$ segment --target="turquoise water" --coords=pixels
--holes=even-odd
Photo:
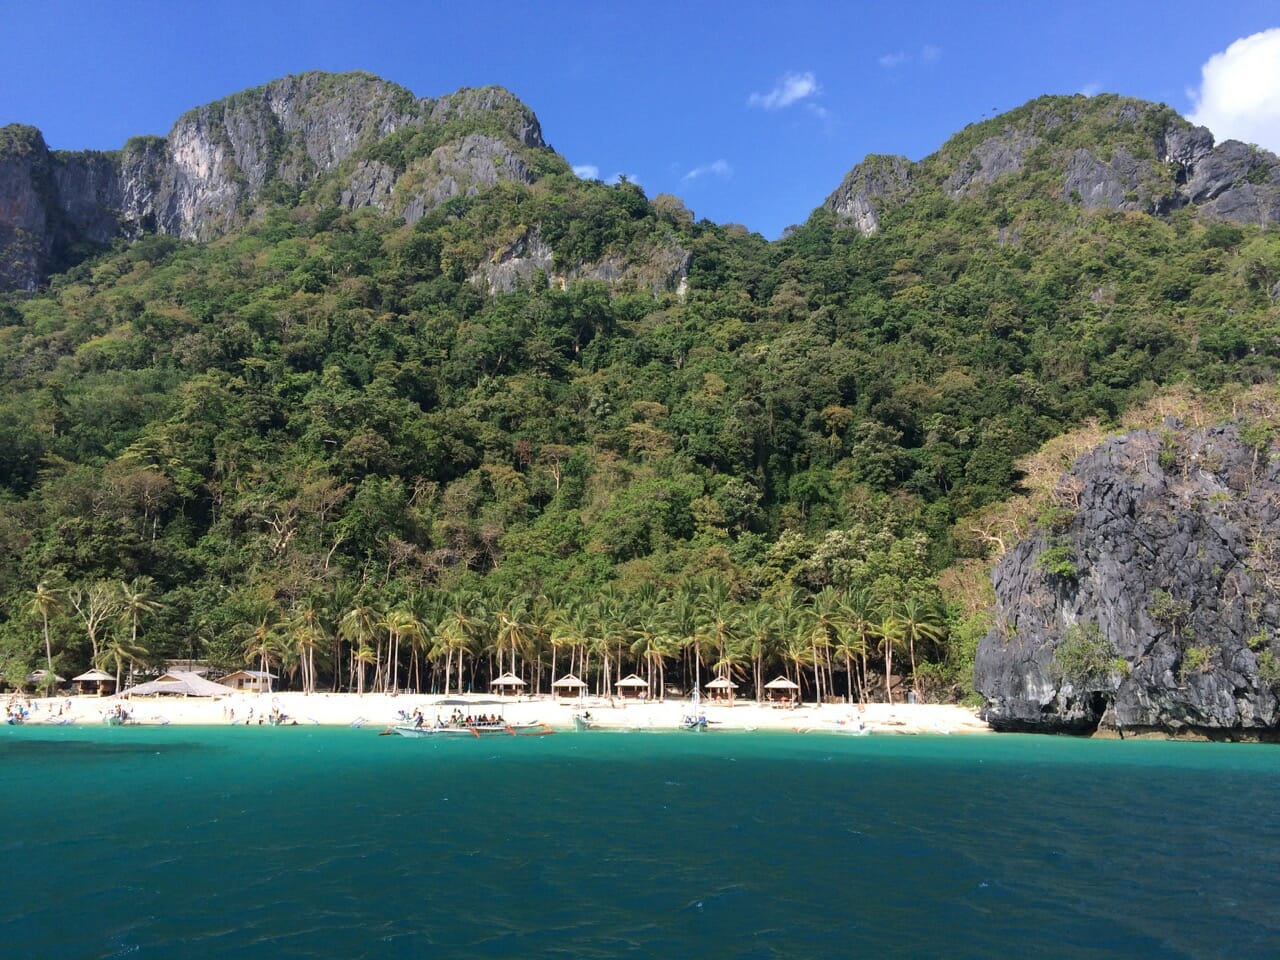
[[[377,736],[376,731],[314,728],[5,728],[0,728],[0,847],[9,881],[0,909],[0,943],[5,957],[371,957],[1273,957],[1280,954],[1280,748],[1272,746],[1082,741],[1033,737],[935,738],[744,734],[564,733],[537,739],[442,742]]]

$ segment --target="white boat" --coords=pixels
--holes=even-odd
[[[464,722],[424,724],[420,725],[408,723],[394,725],[385,732],[407,737],[471,737],[478,738],[512,736],[519,737],[545,736],[554,733],[553,729],[543,723],[536,721],[517,723],[498,720],[494,721],[468,723]]]
[[[592,729],[595,725],[595,721],[589,712],[584,711],[580,713],[574,713],[572,716],[575,731],[582,732]]]

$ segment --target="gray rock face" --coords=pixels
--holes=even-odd
[[[649,245],[637,259],[630,259],[617,255],[607,256],[598,262],[574,265],[562,274],[556,273],[553,252],[539,232],[534,229],[482,264],[472,281],[488,287],[490,292],[511,292],[520,285],[532,281],[537,273],[544,273],[547,284],[563,286],[579,280],[596,280],[611,284],[631,283],[658,296],[665,292],[680,291],[687,278],[693,255],[672,240]]]
[[[246,220],[269,185],[303,188],[326,176],[342,177],[338,193],[345,207],[375,206],[415,219],[451,197],[472,192],[502,180],[530,181],[533,176],[518,149],[546,149],[536,117],[510,93],[499,88],[462,90],[438,100],[416,99],[405,89],[366,74],[309,73],[282,79],[193,110],[179,119],[166,138],[136,138],[117,153],[51,153],[33,128],[8,127],[0,131],[0,262],[0,289],[35,288],[57,260],[57,251],[76,243],[98,243],[155,231],[207,241]],[[430,156],[399,172],[381,160],[348,161],[362,149],[399,132],[421,129],[445,138]],[[467,121],[480,117],[501,136],[467,131]]]
[[[1137,191],[1147,167],[1125,149],[1117,148],[1109,162],[1105,162],[1089,151],[1081,149],[1073,153],[1065,171],[1063,193],[1064,199],[1076,200],[1088,208],[1127,209],[1140,209]]]
[[[1010,128],[999,135],[984,140],[963,159],[945,183],[945,188],[953,197],[971,192],[974,188],[988,186],[1000,177],[1020,171],[1024,168],[1027,154],[1040,142],[1039,138],[1029,133]]]
[[[866,235],[876,232],[886,209],[907,202],[933,186],[956,198],[974,196],[1001,180],[1012,180],[1027,172],[1050,170],[1057,179],[1056,193],[1063,199],[1092,209],[1139,210],[1159,215],[1192,204],[1203,217],[1268,226],[1280,221],[1280,158],[1266,151],[1230,140],[1216,147],[1210,130],[1192,125],[1163,106],[1108,95],[1097,99],[1046,97],[960,134],[918,165],[899,157],[871,157],[853,169],[822,205]]]
[[[842,183],[823,203],[823,207],[832,211],[841,219],[849,222],[866,237],[878,232],[880,224],[880,212],[886,204],[898,205],[910,196],[915,165],[905,157],[871,155],[851,170]]]
[[[1042,532],[1018,545],[996,566],[997,626],[979,645],[974,681],[986,700],[983,716],[997,729],[1066,732],[1094,731],[1196,733],[1218,738],[1276,739],[1280,722],[1280,608],[1274,588],[1280,584],[1280,463],[1245,441],[1237,425],[1192,432],[1173,422],[1160,432],[1141,431],[1108,441],[1080,459],[1059,485],[1069,518],[1055,531]]]

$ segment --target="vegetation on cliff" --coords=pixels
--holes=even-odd
[[[785,669],[820,696],[881,685],[890,668],[940,696],[967,692],[986,599],[982,586],[1001,505],[1020,489],[1020,458],[1087,420],[1104,425],[1171,387],[1217,395],[1273,379],[1280,337],[1272,292],[1280,278],[1280,239],[1255,227],[1199,220],[1191,206],[1166,214],[1088,208],[1026,187],[1020,171],[959,193],[924,187],[881,216],[879,233],[866,237],[823,209],[774,244],[739,228],[696,221],[675,197],[647,198],[637,185],[580,181],[548,162],[529,183],[517,178],[450,201],[410,224],[371,209],[346,211],[325,179],[289,202],[265,205],[249,227],[203,245],[152,234],[57,275],[46,293],[0,300],[0,664],[11,681],[45,660],[44,617],[55,670],[185,656],[280,665],[302,684],[386,684],[409,669],[467,671],[468,683],[512,662],[545,690],[553,656],[604,683],[622,667],[690,683],[697,661],[751,684]],[[657,247],[689,252],[686,281],[664,290],[632,274],[571,281],[612,259],[640,263]],[[491,292],[481,270],[536,236],[551,249],[551,262],[505,292]],[[398,168],[432,147],[410,132],[383,141],[384,162]],[[92,630],[87,612],[95,589],[108,613]],[[38,583],[51,600],[33,606]]]

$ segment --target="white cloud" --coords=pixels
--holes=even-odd
[[[731,176],[733,171],[731,165],[723,159],[718,159],[710,163],[691,169],[682,176],[682,181],[687,183],[709,175],[724,178]]]
[[[598,166],[590,164],[582,164],[572,166],[572,171],[578,178],[592,180],[599,179],[599,170]]]
[[[1235,41],[1225,51],[1215,54],[1202,67],[1200,88],[1189,92],[1194,106],[1189,118],[1194,123],[1209,127],[1217,139],[1239,139],[1280,153],[1280,28],[1274,28]]]
[[[1096,82],[1090,82],[1081,87],[1078,92],[1084,96],[1092,98],[1102,92],[1103,84]]]
[[[784,108],[821,92],[821,88],[812,72],[785,74],[768,94],[752,93],[747,100],[748,106],[762,108],[770,111]]]
[[[933,45],[923,45],[917,53],[912,53],[901,51],[895,51],[881,55],[876,62],[884,69],[892,70],[902,66],[915,63],[930,64],[939,60],[943,52],[941,48]]]

